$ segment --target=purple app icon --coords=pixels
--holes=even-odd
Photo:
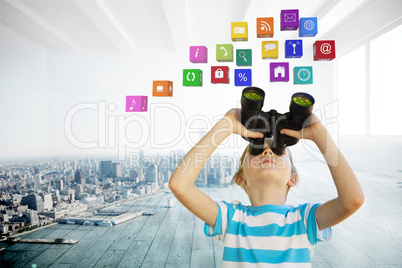
[[[280,14],[281,22],[281,31],[294,31],[298,29],[299,27],[299,10],[297,9],[293,9],[295,10],[281,10],[281,16]]]
[[[207,53],[207,47],[203,46],[190,46],[190,62],[197,63],[207,63],[207,58],[208,60]]]
[[[126,112],[146,112],[147,110],[147,108],[148,96],[126,96]]]
[[[271,62],[270,65],[270,82],[288,82],[289,80],[289,63],[287,62]]]

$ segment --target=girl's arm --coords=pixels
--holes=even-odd
[[[320,230],[326,229],[339,223],[349,217],[361,207],[364,201],[364,195],[361,187],[353,171],[335,144],[328,132],[315,115],[313,115],[308,119],[315,122],[306,128],[299,131],[286,130],[282,130],[281,133],[298,138],[302,138],[312,140],[317,146],[323,155],[328,166],[336,187],[338,195],[338,197],[323,204],[317,208],[315,216]]]
[[[207,160],[215,150],[229,135],[235,133],[247,137],[263,137],[263,133],[248,131],[237,119],[241,109],[232,109],[219,121],[213,127],[187,154],[179,164],[173,173],[169,182],[169,186],[172,192],[179,201],[196,216],[211,226],[214,226],[219,212],[218,206],[213,200],[194,185],[194,183],[205,164]]]

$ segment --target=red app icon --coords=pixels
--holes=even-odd
[[[335,57],[335,41],[333,40],[319,40],[321,41],[316,41],[313,46],[313,49],[314,61],[329,61],[334,59]]]
[[[216,84],[220,83],[224,83],[228,84],[229,82],[229,67],[227,66],[211,66],[211,83]]]

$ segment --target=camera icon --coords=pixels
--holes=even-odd
[[[245,27],[235,27],[234,30],[235,35],[236,34],[240,34],[245,33]]]

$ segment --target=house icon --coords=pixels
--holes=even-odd
[[[285,78],[285,67],[283,66],[278,66],[274,68],[274,77],[278,78],[280,74],[281,79],[282,78]]]

